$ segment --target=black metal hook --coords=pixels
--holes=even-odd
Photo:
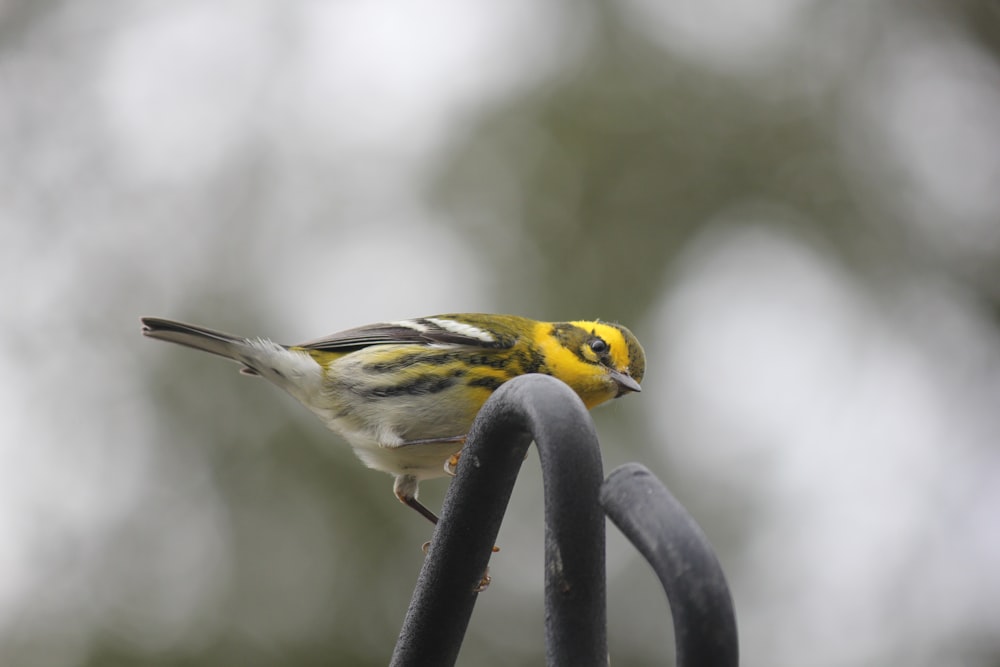
[[[619,467],[603,482],[601,457],[592,421],[579,398],[562,382],[543,375],[526,375],[503,384],[485,404],[472,427],[447,497],[390,663],[396,667],[451,666],[456,661],[478,593],[476,589],[486,567],[518,473],[532,439],[538,444],[543,475],[545,499],[545,600],[547,664],[580,667],[607,665],[605,550],[605,512],[652,565],[670,601],[675,630],[677,663],[681,667],[734,667],[739,663],[735,616],[729,590],[715,553],[695,521],[654,475],[637,463]]]
[[[721,566],[704,533],[686,510],[648,469],[636,462],[619,467],[610,474],[601,491],[601,501],[611,519],[653,567],[668,597],[674,624],[676,647],[676,664],[682,667],[735,667],[738,663],[737,629],[732,600]]]
[[[487,565],[516,477],[532,439],[537,443],[543,472],[545,503],[545,591],[546,649],[548,665],[607,665],[604,512],[598,500],[604,473],[597,438],[590,415],[576,394],[560,381],[544,375],[525,375],[503,384],[484,405],[472,427],[454,479],[451,484],[390,663],[396,667],[448,666],[455,663],[478,593],[474,592]]]

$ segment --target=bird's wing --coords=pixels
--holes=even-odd
[[[393,344],[440,344],[463,345],[496,349],[509,348],[516,342],[511,335],[499,335],[469,322],[442,316],[368,325],[340,332],[295,346],[308,350],[341,351],[355,350],[374,345]]]

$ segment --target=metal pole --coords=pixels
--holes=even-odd
[[[604,475],[598,443],[591,418],[579,398],[563,382],[544,375],[525,375],[505,383],[489,399],[474,422],[460,460],[456,477],[452,482],[391,661],[393,667],[446,667],[455,663],[477,596],[475,590],[486,568],[516,477],[532,439],[537,443],[543,472],[546,564],[545,581],[546,651],[548,665],[580,667],[607,665],[604,514],[598,496]]]
[[[718,560],[704,533],[686,510],[648,469],[636,462],[619,467],[610,474],[601,491],[601,501],[611,519],[653,567],[668,597],[674,624],[676,645],[676,664],[680,667],[736,667],[739,661],[736,621],[730,592]]]

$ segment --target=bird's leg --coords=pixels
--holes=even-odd
[[[417,500],[416,495],[419,480],[410,475],[400,475],[395,478],[394,487],[394,492],[397,498],[404,504],[412,508],[435,525],[439,522],[439,517]],[[488,588],[492,580],[487,566],[478,585],[474,588],[474,592],[483,592]],[[424,554],[428,553],[430,542],[426,542],[421,546]],[[494,553],[499,551],[499,547],[495,546],[492,549]],[[453,458],[457,458],[458,454],[454,454]],[[460,440],[464,442],[464,435]],[[440,439],[433,442],[441,442]]]
[[[439,517],[416,499],[417,486],[418,482],[415,477],[408,475],[401,475],[396,477],[394,487],[395,494],[399,500],[436,525]],[[393,447],[404,447],[437,444],[464,444],[466,438],[465,434],[447,437],[406,440],[393,445]],[[449,472],[449,463],[454,460],[457,465],[458,452],[449,458],[445,465],[445,471],[454,477],[454,472]]]
[[[436,525],[439,520],[438,516],[421,503],[415,497],[401,497],[400,500],[405,504],[419,513],[433,524]]]
[[[457,474],[457,466],[461,456],[461,450],[453,454],[447,459],[444,465],[444,472],[449,476],[454,478]]]
[[[393,446],[398,447],[403,447],[419,445],[442,444],[447,444],[451,443],[464,445],[467,438],[466,434],[448,437],[407,440]],[[457,467],[461,453],[461,448],[446,460],[443,467],[444,471],[448,476],[453,477],[456,475]]]
[[[433,524],[437,524],[439,520],[438,516],[417,500],[416,496],[418,485],[418,480],[414,477],[410,475],[399,475],[395,477],[394,486],[394,492],[397,498],[404,504],[413,509]]]

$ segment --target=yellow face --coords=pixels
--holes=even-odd
[[[606,401],[640,389],[639,383],[643,377],[645,369],[645,358],[643,348],[628,329],[620,325],[601,322],[577,321],[566,323],[540,323],[536,331],[536,338],[545,356],[545,364],[549,373],[567,383],[581,398],[587,407],[591,408]]]

